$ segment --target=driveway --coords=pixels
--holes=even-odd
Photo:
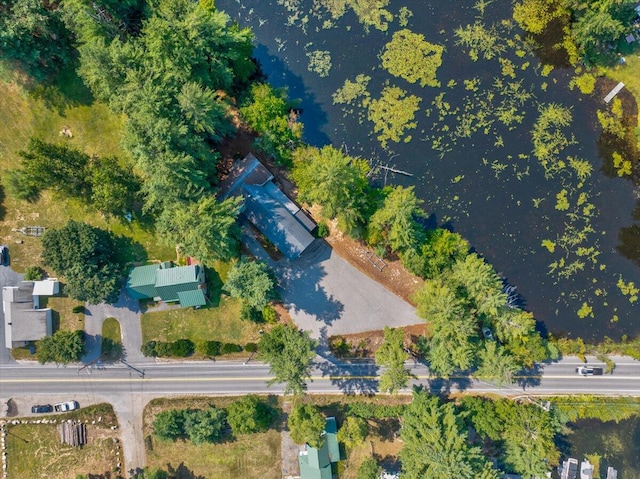
[[[17,286],[24,276],[15,272],[9,266],[0,266],[0,295],[1,293],[1,289],[5,286]],[[6,364],[15,363],[10,354],[9,350],[5,346],[5,336],[4,313],[0,304],[0,364]]]
[[[140,319],[140,311],[138,301],[131,298],[126,294],[126,290],[123,288],[116,303],[112,304],[103,303],[96,305],[85,305],[86,354],[81,360],[86,363],[97,359],[101,352],[101,340],[102,324],[106,318],[112,317],[118,320],[121,328],[123,345],[123,356],[129,364],[146,361],[141,352],[142,338]]]
[[[243,240],[252,253],[268,263],[279,279],[279,292],[283,302],[297,325],[302,329],[310,331],[312,337],[323,340],[332,335],[356,333],[382,329],[386,326],[397,327],[423,323],[424,321],[416,315],[414,307],[359,271],[336,253],[332,249],[324,240],[316,239],[300,257],[292,261],[285,259],[276,262],[271,259],[256,240],[245,231]]]

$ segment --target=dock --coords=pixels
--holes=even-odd
[[[603,101],[608,104],[622,89],[626,85],[622,82],[619,82],[606,96]]]

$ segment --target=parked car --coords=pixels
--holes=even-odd
[[[32,406],[31,411],[33,413],[50,413],[54,410],[52,405],[48,404],[44,405],[36,405]]]
[[[576,373],[582,376],[604,375],[603,374],[603,368],[595,367],[579,366],[581,367],[576,368]]]
[[[0,265],[8,266],[9,264],[9,251],[7,246],[5,245],[0,245]]]
[[[54,406],[55,411],[58,412],[66,412],[75,410],[79,408],[79,403],[76,401],[66,401],[68,402],[59,403]]]
[[[491,341],[495,341],[495,339],[490,328],[485,326],[485,327],[482,328],[482,332],[485,339],[486,340]]]

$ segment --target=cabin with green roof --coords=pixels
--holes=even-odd
[[[300,451],[298,459],[299,459],[300,475],[301,479],[332,479],[332,470],[331,463],[335,463],[341,460],[339,446],[337,439],[337,425],[334,417],[330,417],[326,419],[325,429],[323,433],[324,441],[320,448],[313,448],[307,444],[304,450]]]
[[[199,307],[206,304],[205,289],[205,276],[204,269],[201,265],[174,266],[172,262],[164,262],[156,264],[141,266],[133,268],[128,277],[126,287],[128,294],[135,299],[152,299],[169,303],[179,303],[181,307]]]

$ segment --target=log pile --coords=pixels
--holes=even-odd
[[[63,422],[59,427],[61,442],[64,444],[68,444],[75,447],[79,447],[85,445],[87,442],[87,435],[86,424],[73,421],[75,422]]]

